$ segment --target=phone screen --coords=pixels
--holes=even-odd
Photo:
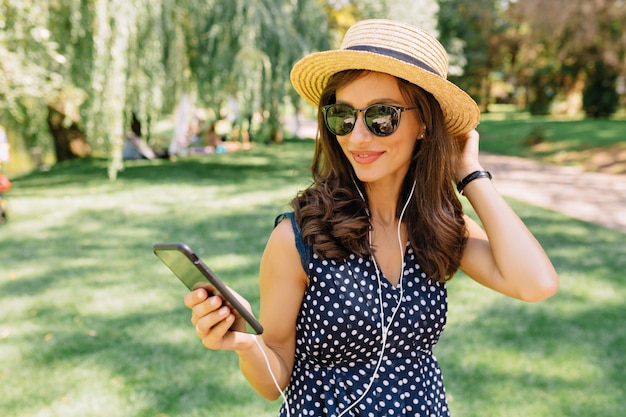
[[[263,330],[262,326],[250,312],[246,309],[240,303],[212,270],[207,266],[202,261],[189,246],[183,243],[156,243],[153,248],[154,252],[161,260],[179,279],[190,290],[210,286],[212,291],[217,294],[221,294],[228,305],[244,318],[247,324],[247,332],[252,333],[261,334]]]

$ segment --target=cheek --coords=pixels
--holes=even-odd
[[[421,133],[424,129],[423,125],[413,118],[408,118],[407,123],[403,125],[401,125],[397,132],[402,139],[403,143],[401,146],[405,147],[411,154],[416,145],[417,141],[422,140]]]
[[[413,138],[418,138],[425,129],[425,125],[422,121],[420,116],[417,115],[417,110],[410,111],[404,112],[401,121],[399,130],[402,130],[407,135],[412,135]]]
[[[410,139],[412,140],[407,140],[403,142],[402,147],[401,145],[400,153],[402,156],[402,158],[406,164],[410,164],[412,157],[413,151],[415,147],[416,143],[416,139]]]
[[[337,136],[336,141],[341,151],[344,155],[347,154],[347,149],[349,141],[349,136]]]
[[[349,145],[349,141],[348,137],[337,137],[335,145],[332,148],[332,153],[337,156],[332,159],[336,159],[338,163],[344,164],[348,163],[348,164],[352,165],[351,155],[348,151]]]
[[[413,152],[415,148],[417,141],[414,137],[409,136],[405,136],[389,147],[392,149],[393,159],[398,166],[407,166],[411,164]]]
[[[393,142],[388,143],[390,146],[404,153],[408,153],[410,155],[418,139],[414,135],[414,131],[408,131],[404,132],[397,132],[398,134],[396,138],[394,134]]]

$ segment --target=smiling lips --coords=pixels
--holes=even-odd
[[[369,164],[375,162],[384,152],[370,151],[351,151],[352,156],[355,161],[360,164]]]

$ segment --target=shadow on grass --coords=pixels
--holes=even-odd
[[[258,144],[251,150],[227,154],[203,155],[195,155],[171,161],[167,159],[125,161],[125,167],[118,175],[118,180],[132,183],[161,184],[192,182],[200,181],[224,183],[239,185],[251,178],[263,177],[272,178],[276,177],[287,178],[297,175],[308,174],[310,159],[312,155],[314,142],[310,140],[290,139],[281,144],[266,145]],[[49,172],[34,172],[19,178],[12,180],[16,188],[22,188],[32,191],[37,191],[67,186],[74,187],[78,182],[86,186],[93,184],[101,185],[102,181],[107,178],[108,160],[95,158],[85,158],[55,164]],[[112,181],[111,190],[120,188]]]
[[[25,402],[22,396],[3,395],[3,410],[21,410],[21,416],[34,415],[63,398],[75,400],[81,390],[95,388],[94,396],[103,387],[116,392],[123,402],[133,405],[133,416],[176,415],[192,412],[196,415],[218,415],[211,412],[227,404],[233,412],[252,403],[262,405],[263,401],[255,396],[251,389],[245,387],[242,377],[232,378],[238,374],[236,357],[230,352],[207,352],[195,337],[189,323],[189,312],[182,307],[126,314],[82,315],[72,309],[43,308],[34,318],[45,331],[30,332],[13,338],[14,343],[27,346],[20,354],[31,363],[43,367],[45,371],[25,371],[26,376],[40,376],[29,384],[38,393]],[[112,404],[99,412],[81,414],[78,407],[71,415],[118,415]],[[22,369],[12,374],[12,381],[19,384]],[[92,381],[99,376],[104,376],[104,380]],[[85,374],[93,376],[85,379]]]
[[[626,357],[621,353],[626,345],[626,329],[620,324],[624,315],[623,301],[626,297],[626,284],[623,272],[626,268],[626,247],[622,233],[565,217],[554,212],[537,209],[522,203],[513,202],[513,206],[547,251],[561,277],[561,288],[553,298],[538,304],[514,301],[474,285],[462,274],[450,283],[451,322],[438,347],[449,391],[454,399],[451,407],[462,417],[485,416],[485,408],[490,409],[489,415],[524,416],[531,415],[596,416],[618,416],[626,405],[623,386],[626,380]]]
[[[563,313],[559,303],[568,303],[566,294],[546,305],[555,307],[555,312],[546,308],[512,304],[508,301],[496,303],[474,317],[473,323],[462,329],[448,330],[443,343],[454,347],[442,347],[445,379],[449,391],[453,396],[462,416],[484,416],[484,406],[489,403],[490,415],[523,416],[527,415],[598,416],[619,416],[626,405],[624,386],[626,360],[622,352],[626,339],[624,331],[615,327],[623,313],[621,304],[609,304],[602,307],[592,306],[574,313]],[[532,411],[537,404],[547,404],[547,409],[542,412]]]
[[[189,312],[182,305],[183,288],[150,251],[156,241],[187,241],[223,279],[251,302],[254,312],[258,312],[258,263],[275,216],[285,209],[297,186],[307,180],[312,144],[295,142],[279,147],[261,147],[245,153],[166,161],[138,161],[128,164],[116,183],[107,181],[104,161],[82,161],[18,179],[14,199],[41,204],[42,220],[33,219],[39,208],[29,206],[29,215],[18,215],[1,236],[0,269],[16,272],[15,279],[0,279],[0,346],[13,345],[21,351],[15,363],[2,362],[9,371],[0,371],[0,394],[4,405],[21,417],[30,415],[55,403],[103,377],[102,383],[124,405],[135,407],[133,416],[154,416],[160,413],[179,416],[274,415],[278,406],[256,397],[239,372],[235,355],[229,352],[207,352],[198,343],[189,323]],[[449,326],[439,347],[446,382],[462,417],[492,415],[522,416],[531,395],[549,409],[525,415],[609,416],[624,408],[625,361],[621,353],[626,342],[622,322],[625,285],[626,255],[623,234],[519,203],[512,204],[547,250],[562,278],[561,292],[545,303],[528,305],[501,298],[456,278],[450,283],[452,315],[463,324]],[[116,416],[113,403],[100,412],[82,414]],[[495,414],[501,405],[519,411]],[[33,399],[31,405],[22,403],[25,396]],[[18,385],[16,392],[9,394],[10,385]],[[264,197],[279,190],[279,196]],[[4,327],[11,331],[2,337]]]
[[[33,299],[32,305],[22,314],[14,313],[4,319],[17,324],[32,322],[36,328],[13,335],[6,341],[20,347],[22,357],[30,364],[45,364],[42,371],[35,371],[39,381],[31,385],[39,393],[26,405],[21,397],[4,396],[3,404],[35,408],[21,416],[31,415],[72,392],[82,390],[80,376],[73,376],[74,368],[84,368],[97,375],[101,372],[111,379],[101,383],[118,387],[122,399],[133,404],[133,396],[143,397],[145,412],[132,412],[134,416],[153,416],[158,413],[203,415],[207,411],[226,407],[232,411],[254,404],[265,404],[245,384],[240,376],[233,381],[232,375],[239,375],[236,358],[231,352],[208,352],[201,347],[189,323],[189,311],[181,305],[185,289],[151,252],[151,247],[164,228],[170,228],[168,234],[177,240],[185,240],[211,260],[243,252],[246,261],[231,268],[228,264],[214,268],[228,283],[248,299],[258,315],[258,260],[276,208],[269,206],[250,206],[248,210],[211,216],[176,227],[160,215],[131,217],[123,225],[118,222],[116,213],[80,211],[72,217],[76,223],[95,222],[102,226],[88,234],[78,232],[72,228],[58,226],[52,232],[54,239],[29,240],[26,258],[20,236],[4,238],[2,258],[21,263],[37,260],[48,264],[34,273],[0,283],[0,302],[6,306],[9,301]],[[233,240],[213,240],[206,237],[225,228],[240,238]],[[62,375],[63,381],[52,381],[54,373]],[[95,415],[113,415],[110,409],[104,413]],[[229,225],[238,225],[238,230],[232,230]]]
[[[478,130],[481,135],[481,147],[483,151],[512,156],[532,157],[538,159],[543,159],[564,151],[580,151],[597,148],[607,148],[623,141],[623,133],[626,126],[626,120],[595,119],[571,120],[566,119],[562,120],[552,117],[538,117],[513,118],[500,120],[492,120],[488,118],[479,125]],[[529,138],[539,132],[545,144],[541,147],[531,147],[526,142]]]
[[[161,241],[184,241],[191,245],[226,282],[250,301],[254,312],[258,314],[258,263],[276,215],[285,210],[295,188],[308,174],[310,143],[289,143],[281,147],[263,147],[244,153],[182,159],[178,161],[130,161],[115,183],[107,181],[104,161],[79,161],[18,179],[13,197],[14,207],[24,207],[26,213],[16,213],[0,239],[0,310],[5,322],[0,324],[0,351],[18,346],[21,360],[0,371],[2,408],[17,416],[28,416],[47,408],[52,415],[84,390],[105,391],[124,406],[135,407],[129,415],[153,417],[159,413],[192,416],[209,414],[219,416],[262,414],[263,409],[274,415],[277,406],[256,396],[238,371],[236,357],[230,352],[207,352],[199,343],[189,322],[189,311],[181,305],[185,289],[152,253],[152,244]],[[75,410],[61,415],[125,415],[114,404],[104,405],[103,414],[79,410],[90,404],[67,404]],[[110,379],[98,383],[93,380],[102,373]],[[274,196],[282,187],[290,192]],[[24,405],[24,395],[33,399]],[[9,384],[19,387],[15,394]],[[209,201],[216,196],[222,200]]]
[[[116,386],[125,401],[132,402],[134,398],[141,398],[143,405],[134,405],[134,416],[153,416],[161,413],[172,415],[194,412],[194,415],[217,415],[212,412],[226,404],[233,412],[251,402],[251,396],[255,396],[251,389],[243,389],[243,377],[239,376],[233,380],[232,375],[238,375],[237,360],[232,352],[207,352],[196,338],[189,322],[189,312],[183,306],[173,309],[120,315],[78,316],[75,312],[53,308],[41,310],[38,319],[49,328],[46,334],[32,334],[23,337],[47,341],[31,345],[22,355],[35,363],[44,364],[49,370],[63,370],[64,380],[37,384],[42,389],[33,405],[38,408],[44,403],[52,403],[62,395],[80,388],[72,386],[82,382],[73,375],[73,368],[83,368],[96,375],[100,374],[107,375],[108,379],[102,383]],[[112,409],[107,412],[105,407],[103,415],[111,415]],[[252,403],[263,403],[259,397]],[[11,400],[23,402],[23,397]]]

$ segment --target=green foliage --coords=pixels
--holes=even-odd
[[[515,29],[507,34],[507,43],[510,54],[508,65],[510,65],[509,74],[528,90],[530,109],[534,114],[547,114],[552,100],[558,97],[565,97],[572,92],[578,92],[575,79],[586,79],[593,82],[594,65],[589,63],[601,62],[623,72],[625,68],[626,36],[623,26],[626,16],[626,10],[622,1],[614,0],[595,2],[579,2],[567,0],[554,0],[547,2],[541,0],[509,1],[504,16]]]
[[[122,168],[121,147],[133,114],[141,122],[144,135],[150,135],[156,122],[172,114],[185,93],[195,105],[211,108],[215,117],[229,96],[237,98],[245,113],[258,112],[270,140],[277,138],[286,96],[297,110],[302,104],[289,85],[289,72],[294,62],[306,53],[337,46],[345,30],[359,18],[388,17],[414,23],[431,30],[435,28],[433,14],[439,9],[437,28],[445,47],[451,52],[451,79],[472,95],[486,111],[494,72],[505,82],[513,81],[520,104],[532,104],[532,112],[546,113],[553,98],[565,95],[590,62],[604,62],[619,70],[624,68],[624,21],[626,10],[618,0],[590,3],[557,0],[547,3],[540,0],[514,1],[483,0],[470,2],[457,0],[384,1],[374,0],[258,0],[165,0],[156,2],[147,0],[0,0],[0,120],[22,134],[29,147],[47,142],[46,114],[48,105],[66,113],[69,121],[79,121],[96,156],[108,155],[112,178]],[[602,103],[600,113],[609,112],[615,97],[594,93],[600,90],[594,85],[587,96],[589,102]]]
[[[32,145],[46,136],[45,119],[47,106],[52,105],[60,111],[70,110],[68,117],[83,124],[90,144],[96,155],[110,155],[110,174],[113,179],[122,166],[121,150],[125,133],[134,113],[148,135],[156,121],[173,112],[183,94],[189,94],[198,105],[218,109],[228,95],[237,95],[245,106],[266,116],[277,130],[281,100],[287,89],[289,72],[294,61],[307,51],[327,47],[326,16],[319,0],[304,0],[296,2],[225,0],[200,1],[194,0],[153,2],[145,0],[117,1],[102,0],[84,1],[73,0],[12,2],[5,0],[0,3],[0,74],[7,79],[0,84],[0,114],[6,110]]]
[[[64,74],[67,66],[67,60],[60,50],[62,44],[53,37],[48,24],[48,18],[53,11],[49,10],[46,3],[42,3],[36,0],[12,1],[0,1],[0,121],[10,125],[20,132],[29,146],[34,146],[42,142],[46,137],[46,126],[47,104],[55,100],[66,85]]]
[[[500,11],[500,0],[483,0],[470,2],[459,0],[440,0],[440,6],[438,27],[441,41],[451,54],[451,60],[450,79],[471,95],[483,109],[487,108],[490,97],[489,74],[500,68],[504,58],[503,54],[505,50],[503,34],[508,24],[502,19]]]
[[[583,109],[587,115],[594,118],[607,117],[615,113],[619,105],[619,97],[616,86],[618,74],[614,69],[608,68],[603,62],[596,62],[592,70],[589,71],[589,79],[583,93]]]

